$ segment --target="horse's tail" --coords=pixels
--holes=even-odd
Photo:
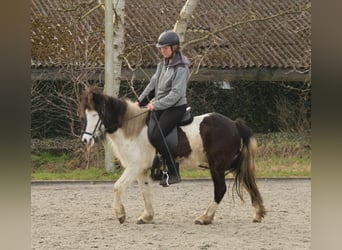
[[[254,207],[258,206],[260,215],[262,218],[266,213],[263,204],[263,200],[260,193],[256,183],[255,172],[255,158],[257,147],[257,142],[255,138],[251,129],[245,125],[244,121],[237,119],[235,122],[237,128],[242,139],[242,143],[240,155],[233,165],[233,170],[235,174],[235,178],[234,185],[236,191],[241,200],[244,201],[243,196],[242,187],[246,188],[251,197],[251,200]]]

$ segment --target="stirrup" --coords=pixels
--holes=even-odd
[[[163,173],[161,182],[160,184],[165,187],[166,186],[170,186],[169,181],[169,173],[168,175],[167,171],[163,170],[162,173]],[[165,184],[163,183],[164,181],[165,178]],[[166,178],[163,177],[166,176]]]

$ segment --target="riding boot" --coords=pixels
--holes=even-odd
[[[178,183],[181,182],[179,167],[179,163],[175,162],[174,161],[175,165],[174,163],[175,166],[172,165],[172,163],[166,163],[168,169],[167,174],[164,174],[162,180],[160,181],[160,185],[162,185],[164,187],[166,187],[172,184]]]

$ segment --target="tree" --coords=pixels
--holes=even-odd
[[[118,96],[120,87],[121,75],[122,60],[122,56],[124,49],[124,16],[125,0],[106,0],[105,5],[105,78],[104,93],[111,96]],[[113,160],[114,162],[114,158],[111,146],[107,140],[104,144],[105,150],[105,167],[108,172],[114,172],[115,170]],[[114,12],[112,11],[114,6]]]
[[[121,76],[122,62],[122,56],[124,52],[124,18],[125,0],[106,0],[106,6],[105,4],[106,13],[105,17],[106,43],[105,55],[106,59],[105,70],[106,76],[105,81],[104,92],[109,95],[118,96],[120,87]]]
[[[184,5],[179,15],[179,17],[174,26],[173,30],[179,34],[180,38],[180,43],[183,44],[186,31],[187,27],[188,20],[190,19],[193,12],[196,7],[199,0],[187,0]]]

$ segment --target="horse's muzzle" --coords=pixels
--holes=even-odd
[[[82,136],[81,141],[84,145],[90,144],[92,140],[92,138],[90,138],[90,140],[87,139],[87,138],[83,138]],[[89,142],[88,142],[89,141]]]
[[[93,146],[96,141],[96,137],[92,134],[91,133],[83,132],[81,137],[81,141],[84,145],[92,147],[90,146]]]

